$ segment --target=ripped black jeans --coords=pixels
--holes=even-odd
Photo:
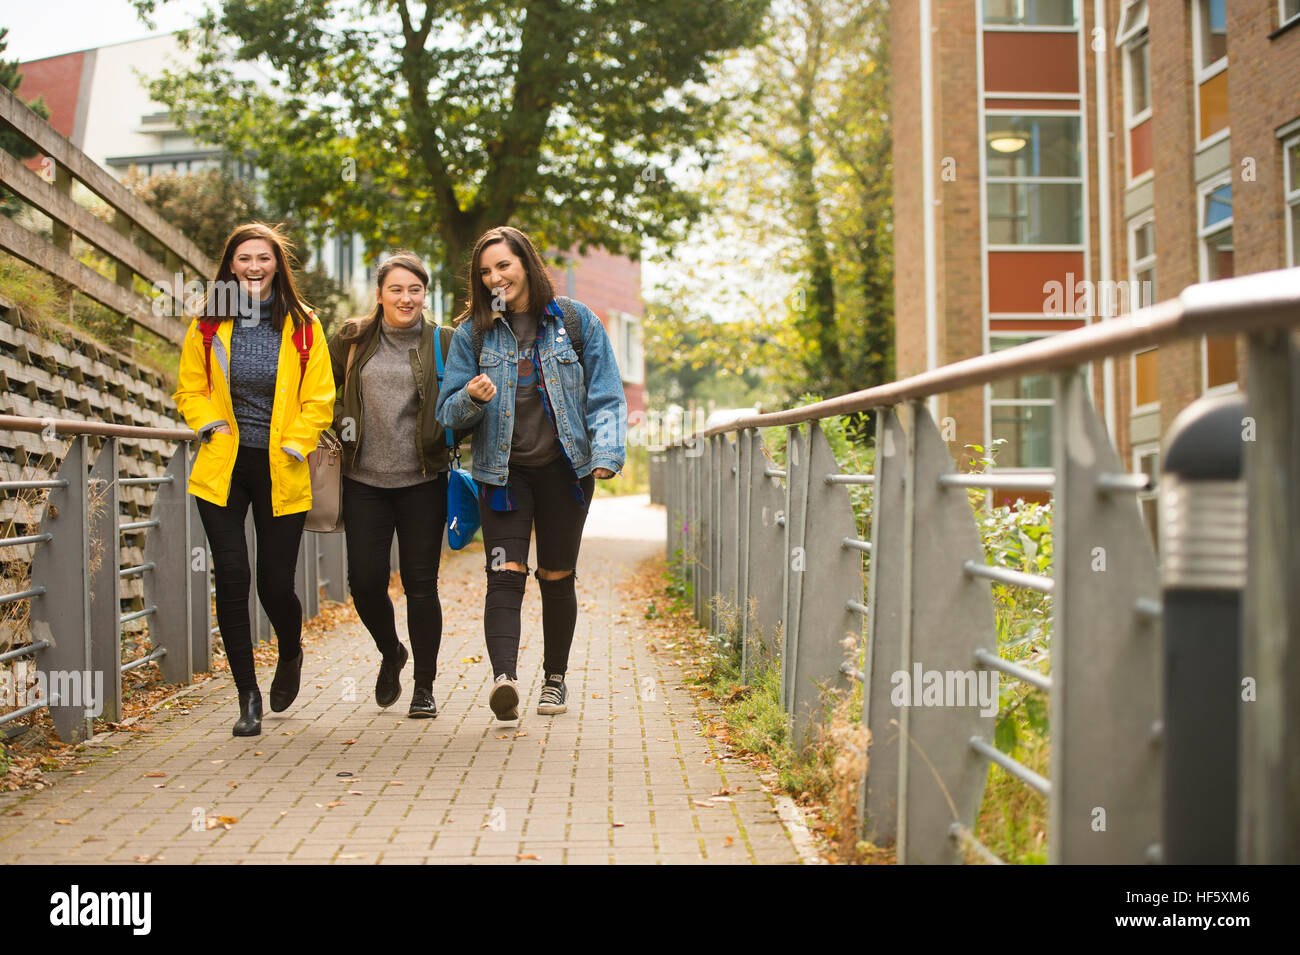
[[[577,618],[575,582],[577,558],[595,480],[590,474],[579,481],[586,505],[579,505],[574,493],[573,474],[562,455],[551,463],[540,467],[511,466],[508,478],[515,509],[507,511],[492,510],[480,497],[479,506],[486,561],[487,585],[484,619],[486,645],[495,676],[505,674],[515,680],[521,630],[520,615],[527,573],[500,568],[508,562],[528,567],[531,534],[535,531],[537,542],[537,568],[549,571],[574,571],[555,581],[537,577],[542,603],[544,649],[543,666],[545,674],[565,674]]]

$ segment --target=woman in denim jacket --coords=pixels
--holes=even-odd
[[[583,304],[555,296],[549,274],[529,238],[517,229],[502,226],[481,235],[472,254],[467,308],[458,317],[435,414],[445,428],[472,429],[473,455],[471,473],[478,483],[486,562],[485,638],[495,677],[488,703],[498,720],[518,719],[517,657],[520,638],[520,612],[527,574],[531,531],[537,538],[537,580],[542,599],[545,677],[537,712],[554,715],[566,711],[565,675],[577,617],[575,572],[582,531],[597,477],[606,480],[622,469],[625,457],[626,403],[613,348],[600,320]]]

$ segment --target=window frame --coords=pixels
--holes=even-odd
[[[1207,199],[1213,192],[1225,185],[1231,186],[1233,182],[1232,171],[1227,171],[1204,181],[1197,186],[1198,206],[1197,210],[1198,232],[1198,265],[1200,282],[1210,281],[1208,277],[1209,249],[1208,239],[1234,228],[1235,215],[1230,215],[1227,219],[1210,226],[1205,225]],[[1208,383],[1208,336],[1200,336],[1200,386],[1202,395],[1234,394],[1240,390],[1237,381],[1210,387]]]
[[[1198,137],[1195,148],[1199,152],[1229,137],[1230,133],[1230,125],[1226,126],[1204,139],[1200,139],[1201,120],[1200,89],[1203,84],[1227,70],[1229,63],[1228,53],[1211,63],[1201,64],[1203,47],[1201,25],[1202,20],[1201,11],[1209,0],[1192,0],[1192,33],[1194,88],[1194,113],[1195,129]],[[1225,28],[1226,30],[1226,0],[1225,1]]]
[[[1154,211],[1149,211],[1129,221],[1127,233],[1130,290],[1134,297],[1129,304],[1130,312],[1135,311],[1142,306],[1140,299],[1141,292],[1137,275],[1148,268],[1155,272],[1157,259],[1154,241]],[[1141,349],[1130,354],[1130,415],[1138,415],[1158,410],[1160,406],[1159,400],[1140,405],[1137,401],[1137,359],[1139,355],[1158,350],[1157,347]],[[1152,252],[1148,255],[1138,260],[1136,250],[1136,238],[1139,231],[1147,225],[1152,226]]]
[[[1073,24],[1067,25],[1040,25],[997,23],[989,23],[986,19],[984,0],[979,0],[978,7],[978,16],[979,24],[984,31],[1014,32],[1074,32],[1080,29],[1081,23],[1081,13],[1079,0],[1072,0]]]
[[[1290,267],[1300,264],[1300,248],[1296,247],[1297,222],[1300,222],[1300,158],[1292,165],[1290,155],[1293,148],[1300,149],[1300,129],[1295,129],[1282,140],[1282,160],[1284,176],[1284,191],[1286,247],[1287,262]]]
[[[987,439],[986,446],[990,447],[994,438],[993,427],[994,409],[1012,407],[1044,407],[1055,408],[1055,398],[996,398],[993,394],[993,384],[985,385],[985,406],[988,417]],[[1049,331],[1019,331],[1015,332],[990,332],[988,353],[993,355],[998,349],[993,348],[993,342],[998,339],[1011,339],[1018,340],[1017,345],[1049,337],[1061,333]],[[1050,449],[1046,465],[1026,465],[1010,466],[997,464],[995,469],[1001,472],[1037,472],[1052,466]],[[1053,409],[1052,428],[1058,427]]]
[[[1081,198],[1080,221],[1080,240],[1076,243],[995,243],[986,239],[984,252],[1063,251],[1086,251],[1088,224],[1086,212],[1087,198],[1086,180],[1087,160],[1083,113],[1078,109],[1007,110],[986,108],[983,112],[981,127],[981,168],[983,172],[983,192],[982,201],[985,236],[990,218],[989,185],[1079,185]],[[1061,117],[1073,119],[1077,123],[1080,175],[1076,177],[1046,176],[992,176],[987,171],[987,124],[989,119],[1005,117]]]
[[[1278,28],[1280,29],[1293,24],[1300,20],[1300,0],[1278,0]],[[1296,11],[1288,15],[1286,9],[1288,2],[1295,2]]]

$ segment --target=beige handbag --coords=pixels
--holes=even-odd
[[[319,435],[317,448],[308,454],[311,485],[312,504],[305,521],[304,530],[320,533],[332,533],[344,530],[342,515],[341,462],[342,444],[332,431],[327,429]],[[357,347],[353,345],[349,350],[344,386],[345,388]]]

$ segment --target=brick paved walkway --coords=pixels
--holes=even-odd
[[[698,734],[700,715],[674,664],[646,649],[641,608],[622,601],[618,585],[642,559],[662,552],[663,512],[640,499],[597,498],[579,564],[580,613],[569,678],[569,713],[545,718],[533,712],[541,683],[540,605],[534,579],[525,596],[520,724],[494,722],[484,700],[492,676],[484,653],[481,624],[482,551],[448,556],[441,579],[446,625],[435,692],[440,710],[437,720],[406,720],[412,670],[407,664],[400,703],[382,711],[372,700],[378,656],[359,622],[309,646],[300,697],[285,714],[265,713],[262,736],[245,740],[229,735],[237,713],[233,685],[225,675],[195,688],[189,713],[155,714],[148,734],[116,733],[91,748],[101,754],[77,771],[49,774],[58,784],[39,793],[0,794],[0,862],[13,863],[321,863],[431,862],[562,863],[799,863],[791,835],[753,769],[741,762],[718,760],[713,741]],[[258,670],[265,699],[273,670]],[[404,637],[404,606],[398,604],[399,632]],[[235,822],[205,827],[220,816]]]

